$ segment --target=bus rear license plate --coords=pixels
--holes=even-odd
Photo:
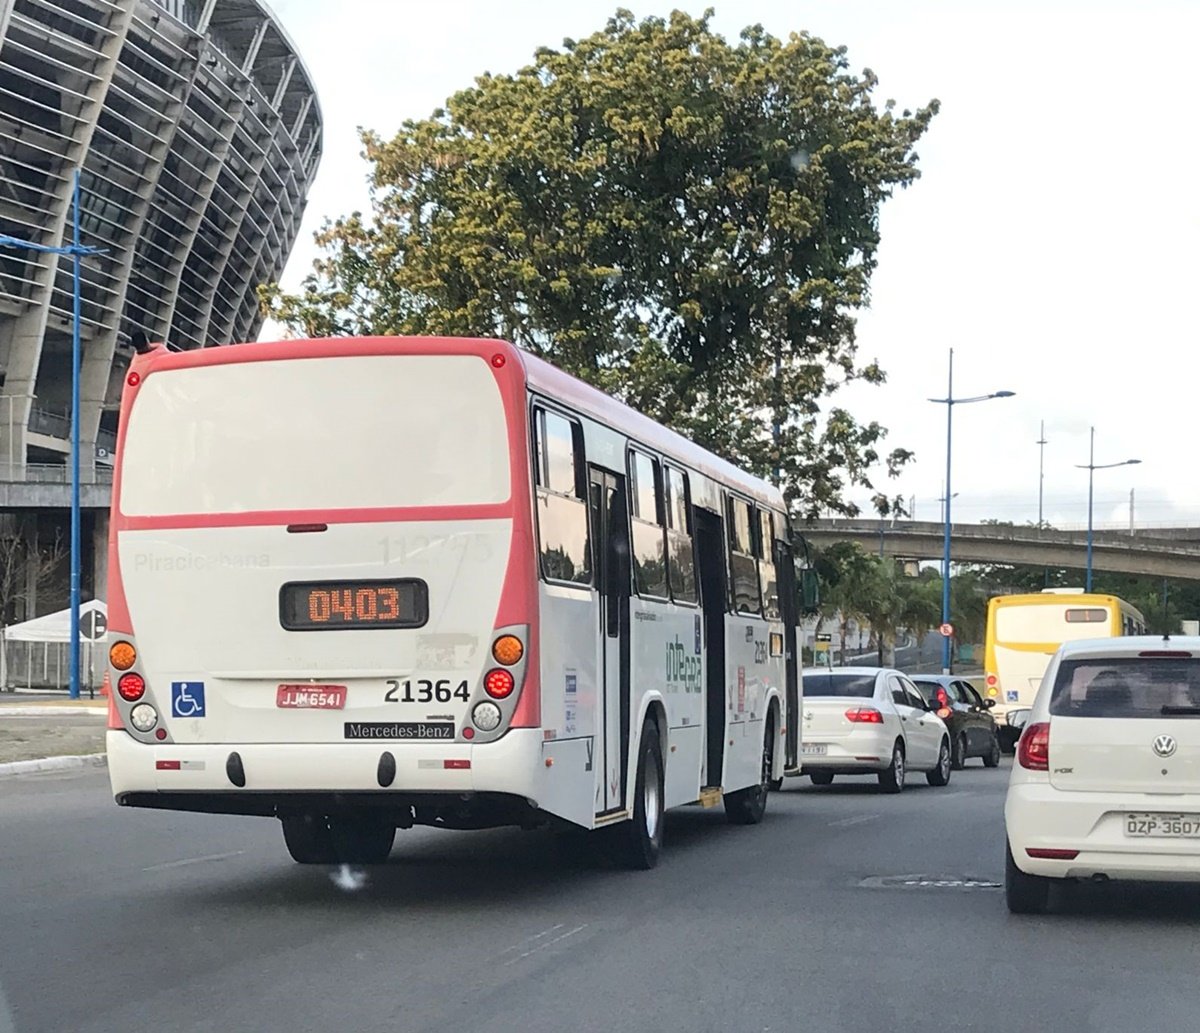
[[[453,740],[455,736],[455,725],[451,722],[345,722],[344,727],[344,735],[345,739],[368,740]]]
[[[278,686],[276,700],[277,708],[310,709],[328,709],[339,710],[344,709],[347,696],[347,687],[338,685],[284,684]]]
[[[808,743],[802,745],[802,754],[812,756],[821,756],[827,754],[827,744]]]

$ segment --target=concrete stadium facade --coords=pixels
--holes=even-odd
[[[82,263],[81,465],[93,516],[97,566],[103,563],[99,547],[121,388],[135,331],[185,349],[256,339],[261,323],[255,287],[278,278],[294,243],[322,151],[322,117],[310,75],[278,19],[259,0],[0,0],[0,234],[58,247],[70,237],[73,174],[80,169],[82,243],[107,249]],[[71,259],[22,249],[0,248],[0,496],[5,514],[47,517],[67,504],[73,291]],[[102,570],[91,579],[94,594],[102,594]]]

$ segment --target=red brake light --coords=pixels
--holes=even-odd
[[[135,702],[143,696],[146,688],[144,680],[140,674],[130,672],[121,676],[118,682],[118,691],[122,698],[129,702]]]
[[[936,691],[936,697],[939,707],[943,708],[948,707],[949,699],[945,689],[939,686]]]
[[[1190,651],[1170,650],[1152,650],[1148,651],[1140,651],[1138,657],[1159,658],[1172,658],[1185,659],[1190,658],[1194,655]]]
[[[1018,763],[1027,770],[1048,771],[1049,765],[1049,741],[1050,725],[1044,721],[1027,726],[1018,743]]]
[[[1035,848],[1031,847],[1026,849],[1027,855],[1034,858],[1062,860],[1074,860],[1079,854],[1078,850],[1054,848]]]
[[[502,353],[495,353],[491,358],[491,364],[493,367],[498,369],[503,367],[506,363],[506,356]]]
[[[883,720],[881,712],[873,708],[864,707],[845,711],[845,715],[848,720],[854,723],[865,723],[882,724]]]
[[[515,686],[514,678],[509,671],[498,669],[492,669],[485,678],[484,688],[488,695],[496,699],[502,699],[508,697],[512,692]]]

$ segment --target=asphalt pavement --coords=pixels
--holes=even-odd
[[[390,863],[336,885],[330,870],[292,865],[275,821],[117,809],[102,772],[29,776],[0,782],[0,1033],[183,1033],[328,1033],[663,1031],[686,1033],[1006,1031],[1047,1027],[1083,1033],[1197,1029],[1194,992],[1200,889],[1081,887],[1056,899],[1054,913],[1033,919],[1008,916],[1002,898],[1002,804],[1008,769],[985,770],[974,760],[943,789],[929,788],[920,775],[901,796],[881,796],[869,779],[839,779],[828,789],[789,779],[758,827],[730,827],[719,809],[686,808],[668,814],[668,848],[658,869],[642,874],[563,858],[546,833],[400,831]]]

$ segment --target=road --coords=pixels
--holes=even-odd
[[[968,1030],[985,1033],[1044,1027],[1090,1033],[1193,1028],[1198,890],[1081,888],[1059,900],[1053,915],[1032,919],[1009,917],[996,883],[1002,874],[1002,800],[1007,771],[987,771],[974,762],[944,790],[913,783],[901,797],[881,797],[867,779],[843,779],[823,790],[797,779],[771,798],[768,818],[760,827],[727,827],[719,810],[683,809],[668,816],[669,849],[658,869],[646,874],[564,863],[543,833],[411,831],[400,833],[392,859],[355,892],[335,887],[328,871],[291,865],[273,821],[118,810],[110,803],[103,773],[30,776],[0,784],[0,1032],[177,1033],[184,1031],[402,1033],[440,1031],[761,1033]]]

